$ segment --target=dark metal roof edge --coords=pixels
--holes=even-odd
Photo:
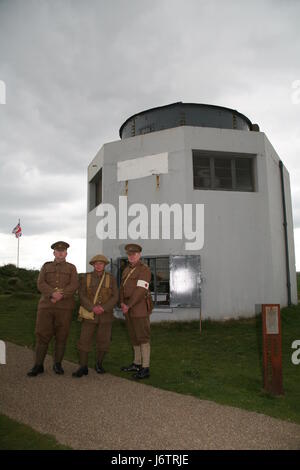
[[[216,109],[223,109],[228,110],[233,112],[237,115],[241,117],[246,120],[249,125],[249,126],[251,130],[252,124],[252,123],[248,117],[238,111],[234,109],[222,106],[208,104],[202,103],[185,103],[181,101],[177,102],[152,108],[136,113],[128,118],[121,126],[119,130],[119,135],[122,140],[122,132],[124,127],[128,122],[129,121],[139,115],[140,115],[157,110],[164,108],[167,108],[182,104],[185,105],[191,106],[195,106],[199,107],[199,106],[215,108]]]

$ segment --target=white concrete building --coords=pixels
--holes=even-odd
[[[143,246],[143,254],[153,273],[151,289],[156,304],[151,321],[199,319],[201,307],[202,318],[221,319],[254,316],[257,303],[279,303],[282,307],[297,302],[297,295],[292,210],[289,175],[265,134],[247,118],[234,110],[213,106],[176,103],[144,112],[129,118],[120,129],[121,140],[104,144],[88,167],[87,261],[98,252],[112,259],[111,269],[118,277],[124,263],[124,247],[132,238],[120,238],[118,227],[119,199],[129,207],[137,202],[148,208],[149,220],[148,236],[151,237],[150,225],[151,204],[180,204],[183,217],[185,204],[204,204],[204,242],[200,249],[186,250],[187,239],[174,239],[171,228],[171,239],[140,239],[134,240]],[[98,214],[101,204],[109,203],[116,209],[117,221],[116,239],[99,239],[99,223],[104,218]],[[128,223],[136,218],[129,214]]]

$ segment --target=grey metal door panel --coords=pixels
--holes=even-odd
[[[170,306],[173,307],[200,307],[201,301],[201,274],[200,255],[171,255],[169,259],[170,265]]]

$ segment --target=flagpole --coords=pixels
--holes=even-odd
[[[17,251],[18,249],[17,254],[17,268],[19,268],[19,244],[20,236],[18,236],[18,247]],[[20,225],[20,218],[19,220],[19,227]]]

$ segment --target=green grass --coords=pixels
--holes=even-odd
[[[69,450],[70,448],[59,444],[54,437],[47,434],[38,433],[28,426],[11,419],[4,415],[0,414],[0,450]]]
[[[198,322],[171,323],[153,324],[151,328],[151,378],[144,382],[160,388],[194,396],[262,413],[286,420],[300,423],[300,366],[293,365],[291,361],[292,350],[291,345],[295,339],[300,339],[300,303],[299,306],[283,309],[281,313],[282,318],[283,382],[285,395],[281,397],[273,397],[263,392],[262,347],[262,333],[261,316],[249,319],[220,322],[204,321],[201,336]],[[34,329],[38,296],[25,297],[20,294],[16,296],[0,296],[0,339],[31,347],[35,347]],[[130,375],[120,372],[120,366],[132,362],[131,350],[124,321],[116,320],[113,326],[113,333],[111,349],[104,362],[105,368],[111,373],[131,380]],[[81,325],[74,315],[65,358],[77,362],[78,357],[76,347]],[[96,353],[92,352],[89,359],[89,366],[94,367]]]

